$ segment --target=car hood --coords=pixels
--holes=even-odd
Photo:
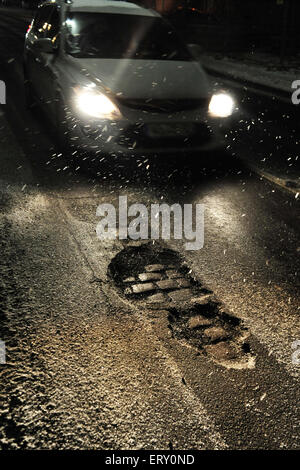
[[[71,58],[72,65],[80,72],[80,74],[108,89],[114,94],[131,99],[193,99],[206,98],[208,95],[208,82],[205,74],[202,68],[197,62],[191,61],[159,61],[120,59],[92,59]]]

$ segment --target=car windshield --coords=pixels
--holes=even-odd
[[[67,53],[75,57],[87,58],[91,57],[113,59],[139,59],[162,60],[171,60],[186,61],[192,59],[186,48],[181,42],[171,25],[161,18],[135,15],[99,13],[69,12],[66,22],[67,29],[66,44]]]

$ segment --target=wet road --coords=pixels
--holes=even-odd
[[[158,176],[147,161],[134,174],[114,169],[96,177],[72,168],[56,146],[55,140],[42,114],[25,110],[20,55],[25,24],[6,10],[0,10],[0,35],[1,77],[8,85],[8,104],[0,108],[0,228],[1,232],[0,339],[5,340],[7,348],[7,363],[0,366],[0,447],[4,449],[142,449],[264,449],[299,449],[299,365],[292,361],[292,343],[300,339],[299,322],[299,212],[295,195],[284,191],[244,168],[203,176],[195,184],[187,173],[182,175],[167,170]],[[244,355],[226,364],[215,355],[207,354],[178,329],[186,320],[179,307],[151,306],[147,300],[125,295],[119,283],[110,274],[110,265],[122,250],[129,263],[132,248],[141,267],[154,260],[161,262],[168,253],[179,254],[177,268],[185,261],[195,284],[194,289],[211,291],[227,312],[239,322],[232,342],[235,347],[242,330],[247,334],[247,350]],[[185,251],[181,241],[150,243],[148,253],[140,242],[100,240],[95,235],[97,206],[105,201],[117,205],[121,195],[127,195],[129,203],[138,202],[148,206],[156,202],[205,204],[205,245],[201,251]],[[234,329],[223,320],[228,333]]]

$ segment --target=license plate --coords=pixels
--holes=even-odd
[[[147,132],[148,136],[153,138],[174,137],[188,137],[194,132],[194,128],[193,124],[163,124],[151,124],[147,126]]]

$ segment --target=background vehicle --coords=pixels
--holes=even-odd
[[[228,30],[224,24],[212,13],[199,10],[195,8],[181,8],[178,9],[168,17],[171,22],[174,26],[188,42],[200,44],[204,50],[211,50],[215,49],[218,50],[223,44],[228,34]]]
[[[232,114],[234,104],[230,97],[214,96],[211,101],[206,76],[202,68],[179,38],[173,28],[157,13],[128,2],[74,0],[71,4],[61,1],[44,3],[40,6],[26,38],[24,64],[28,99],[38,101],[54,124],[61,139],[67,145],[96,155],[111,154],[124,158],[125,156],[172,153],[213,149],[220,145],[217,138],[219,122]]]
[[[36,9],[41,2],[41,0],[0,0],[0,6],[15,7],[29,9],[33,10]]]
[[[21,0],[1,0],[1,4],[2,6],[13,7],[21,7]]]
[[[41,2],[41,0],[22,0],[22,4],[21,2],[22,8],[31,9],[33,10],[36,9]]]

